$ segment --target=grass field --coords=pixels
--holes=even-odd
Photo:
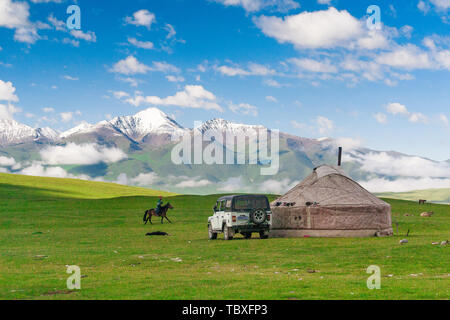
[[[260,239],[224,241],[222,237],[215,241],[208,241],[206,222],[217,196],[174,196],[167,198],[176,209],[168,214],[174,224],[142,225],[142,216],[145,209],[153,207],[159,192],[107,184],[5,175],[0,176],[0,299],[450,299],[450,246],[435,246],[430,243],[450,239],[450,206],[429,204],[422,206],[407,201],[389,200],[393,208],[393,220],[399,223],[399,236],[384,238],[346,239]],[[79,265],[82,273],[81,290],[68,291],[66,287],[66,265]],[[381,290],[368,290],[366,284],[367,277],[366,268],[371,265],[379,265],[382,276]],[[167,231],[170,237],[145,237],[148,231]],[[435,211],[433,218],[419,218],[421,211]],[[399,242],[410,229],[409,243],[401,246]],[[406,217],[405,212],[415,215]]]

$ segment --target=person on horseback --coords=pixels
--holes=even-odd
[[[158,199],[155,211],[155,212],[159,217],[161,210],[161,208],[163,204],[162,198],[163,197],[159,196],[159,199]]]

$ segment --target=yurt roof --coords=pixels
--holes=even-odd
[[[293,207],[299,207],[314,204],[322,206],[389,206],[389,205],[372,194],[356,182],[350,178],[339,168],[326,165],[323,165],[314,169],[311,175],[306,178],[296,186],[278,199],[272,202],[274,206],[286,204]]]

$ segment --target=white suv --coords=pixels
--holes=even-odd
[[[218,199],[214,209],[214,215],[208,218],[208,222],[209,240],[217,239],[217,234],[223,232],[225,240],[232,240],[235,233],[240,233],[247,239],[251,238],[253,232],[259,233],[261,239],[267,239],[269,235],[269,231],[271,226],[271,214],[269,202],[266,196],[258,195],[236,195],[232,196],[226,196]]]

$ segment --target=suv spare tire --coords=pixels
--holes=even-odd
[[[265,210],[263,209],[254,209],[250,214],[250,221],[258,225],[264,223],[267,219],[267,214]]]

